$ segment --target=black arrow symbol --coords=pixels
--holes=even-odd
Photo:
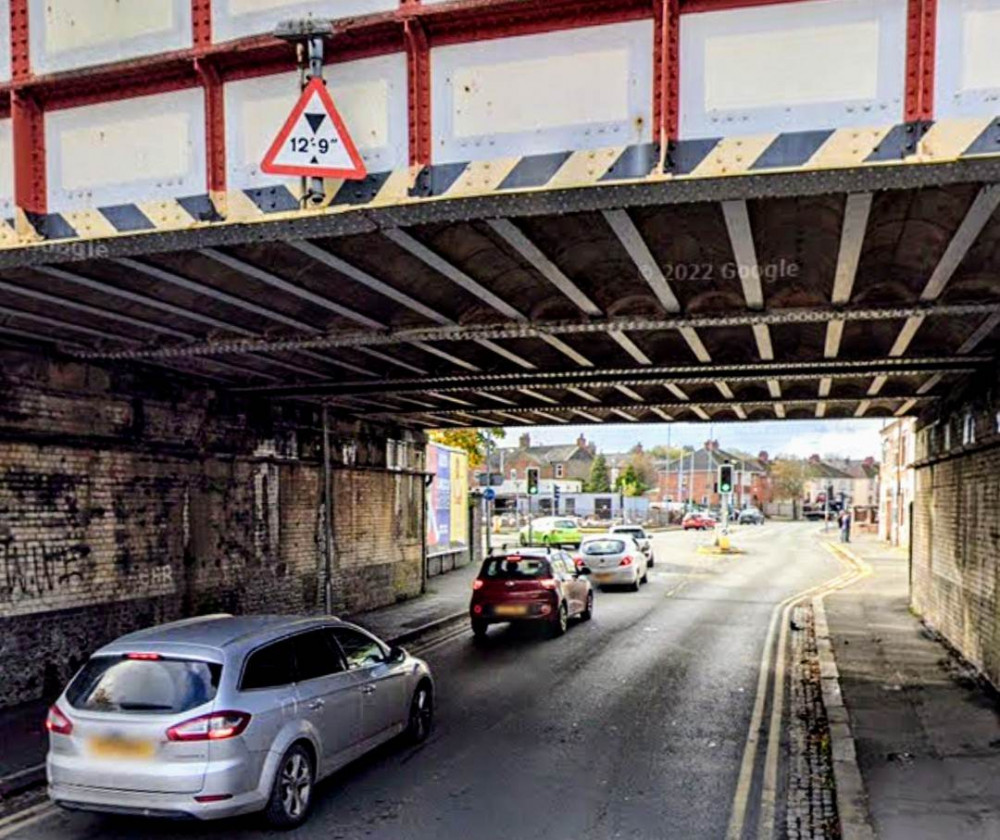
[[[326,113],[315,114],[306,112],[305,117],[309,124],[314,134],[316,133],[326,117]]]

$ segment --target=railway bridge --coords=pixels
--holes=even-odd
[[[319,609],[324,563],[331,560],[337,609],[353,611],[415,593],[421,585],[424,433],[426,428],[892,416],[919,417],[919,472],[913,555],[913,603],[995,680],[1000,679],[997,510],[1000,415],[995,395],[1000,256],[1000,0],[147,0],[135,5],[63,0],[2,0],[0,47],[0,388],[0,657],[19,677],[0,689],[0,704],[38,695],[66,675],[44,672],[38,644],[72,664],[99,638],[142,622],[204,609]],[[270,33],[285,19],[330,19],[324,78],[368,171],[364,180],[327,179],[313,201],[297,179],[263,173],[260,161],[299,93],[296,47]]]

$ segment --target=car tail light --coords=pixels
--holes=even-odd
[[[127,653],[125,656],[126,659],[132,660],[153,661],[157,661],[161,658],[159,654],[155,653],[137,652],[132,653]]]
[[[548,578],[550,579],[542,579],[539,581],[542,588],[550,590],[555,590],[557,587],[557,581],[554,579]]]
[[[484,585],[484,581],[478,578],[473,581],[472,586],[473,590],[478,590],[482,589]]]
[[[73,730],[73,724],[58,707],[57,705],[52,705],[49,710],[46,718],[45,725],[46,729],[51,733],[66,735],[70,735]]]
[[[577,555],[573,557],[573,559],[576,566],[581,566],[585,565],[585,558],[581,555]]]
[[[622,558],[619,565],[622,566],[628,566],[632,565],[633,561],[632,556],[627,555]]]
[[[231,738],[239,735],[246,729],[251,719],[251,715],[245,712],[231,711],[221,711],[197,717],[173,726],[167,730],[167,738],[171,741],[192,741],[221,740]]]
[[[228,800],[234,797],[232,794],[216,794],[214,795],[200,795],[194,797],[195,801],[202,803],[210,803]]]
[[[483,609],[482,605],[478,604],[477,604],[473,606],[473,613],[477,615],[478,615],[482,614],[483,610]]]

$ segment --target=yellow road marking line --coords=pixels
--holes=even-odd
[[[57,812],[57,808],[50,802],[43,802],[4,818],[0,819],[0,840],[10,837],[25,828],[38,823]]]
[[[770,673],[769,665],[777,624],[786,607],[824,588],[836,584],[851,573],[844,573],[837,577],[792,595],[778,603],[772,610],[761,659],[757,688],[748,734],[731,811],[731,816],[725,840],[741,840],[744,826],[759,742]]]

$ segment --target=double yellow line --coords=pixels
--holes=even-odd
[[[743,840],[748,805],[758,750],[762,737],[763,719],[770,677],[773,673],[774,696],[769,723],[761,793],[761,805],[756,834],[757,840],[769,840],[773,837],[776,813],[780,743],[784,702],[788,631],[791,611],[797,603],[808,597],[823,597],[848,586],[871,574],[871,567],[849,550],[824,541],[823,545],[848,566],[848,570],[837,577],[787,597],[773,608],[763,649],[753,710],[736,789],[732,804],[730,821],[725,836],[726,840]],[[772,650],[776,633],[778,637],[777,649],[772,660]]]

